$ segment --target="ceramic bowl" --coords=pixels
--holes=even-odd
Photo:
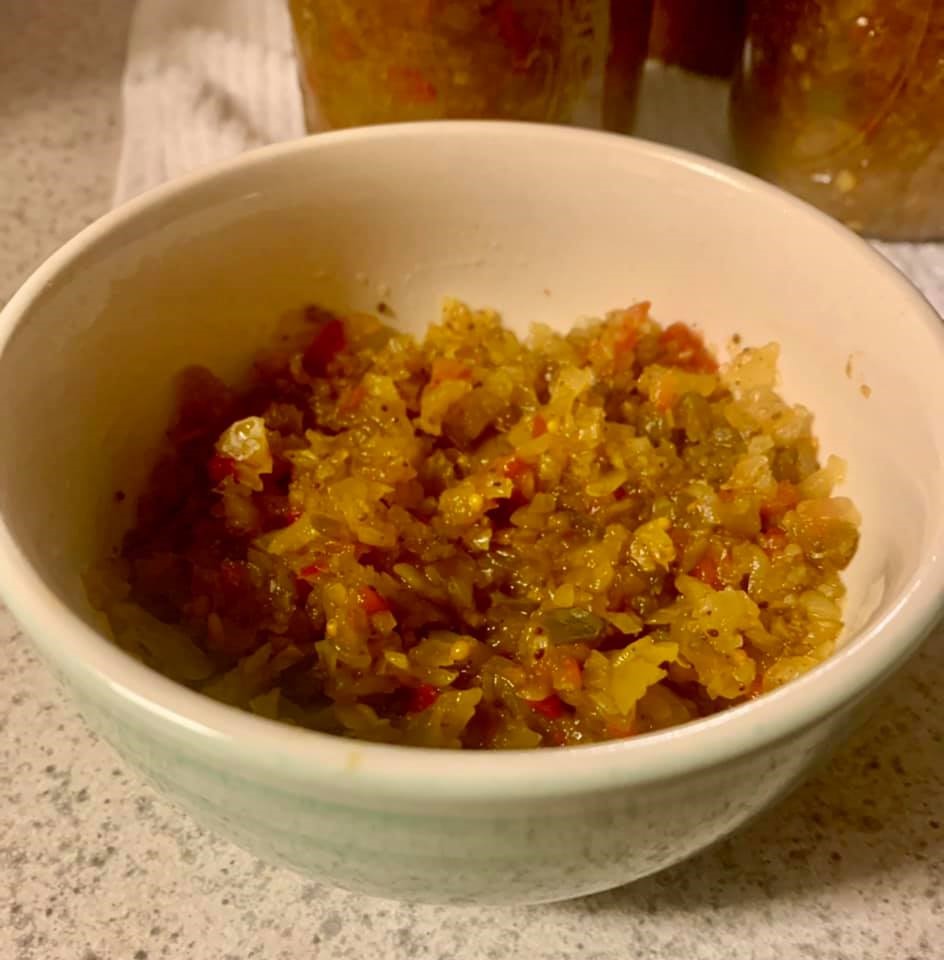
[[[565,129],[508,124],[440,123],[341,132],[268,148],[147,194],[100,219],[50,258],[4,308],[0,330],[0,591],[94,728],[150,782],[199,820],[262,857],[351,890],[404,899],[505,904],[570,898],[632,881],[703,849],[778,800],[848,731],[881,684],[914,652],[939,612],[944,574],[944,338],[938,318],[908,282],[862,241],[810,208],[761,182],[705,160],[631,139]],[[847,630],[841,651],[806,676],[741,708],[684,727],[603,745],[529,752],[442,752],[362,743],[278,725],[215,703],[154,673],[110,644],[84,597],[80,576],[120,535],[169,413],[173,375],[185,364],[204,363],[226,378],[237,375],[283,311],[308,301],[371,310],[382,298],[416,331],[433,321],[445,294],[498,308],[519,331],[536,319],[562,329],[581,317],[647,298],[661,322],[693,321],[717,347],[737,332],[746,343],[781,342],[784,393],[812,408],[823,449],[848,460],[847,485],[864,518],[861,548],[848,574]]]

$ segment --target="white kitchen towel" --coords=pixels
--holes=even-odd
[[[123,139],[114,199],[116,204],[165,181],[255,147],[304,135],[304,121],[285,0],[139,0],[133,19],[123,86]],[[725,112],[725,84],[650,65],[643,86],[638,135],[728,160]],[[944,314],[944,244],[875,244],[920,287],[939,311]]]
[[[279,0],[139,0],[132,22],[123,86],[123,140],[114,198],[116,204],[163,182],[255,147],[304,135],[305,130],[286,3]]]

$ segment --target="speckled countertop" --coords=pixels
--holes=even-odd
[[[107,746],[90,735],[5,613],[0,613],[0,960],[209,960],[379,958],[586,960],[939,960],[944,956],[944,634],[939,631],[890,691],[869,726],[815,779],[769,815],[729,841],[674,869],[621,890],[555,906],[490,911],[402,905],[343,894],[270,867],[200,829],[134,778]],[[112,185],[119,138],[118,88],[131,0],[4,0],[0,5],[0,302],[44,256],[106,208]]]

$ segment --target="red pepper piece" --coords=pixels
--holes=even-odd
[[[514,485],[514,490],[508,502],[516,508],[528,504],[534,495],[536,486],[536,478],[534,467],[520,458],[513,457],[504,464],[503,471],[505,476],[512,480]]]
[[[534,416],[532,427],[532,437],[537,438],[545,434],[548,430],[548,425],[546,419],[539,413]]]
[[[434,387],[446,380],[470,380],[473,374],[466,364],[454,358],[444,357],[437,357],[432,361],[430,375],[429,386]]]
[[[533,710],[548,719],[556,719],[563,715],[564,711],[564,706],[562,701],[555,693],[548,697],[538,701],[526,701]]]
[[[338,406],[341,412],[350,412],[356,410],[367,397],[367,390],[363,385],[359,384],[351,389],[340,398]]]
[[[227,478],[236,475],[237,463],[233,458],[218,453],[214,453],[210,458],[207,465],[208,474],[213,485],[217,486]]]
[[[311,578],[315,578],[325,573],[327,568],[321,564],[316,562],[305,566],[299,571],[298,576],[304,579]]]
[[[716,590],[722,589],[723,583],[720,578],[718,565],[714,557],[707,552],[696,562],[689,574]]]
[[[760,505],[761,517],[768,522],[772,517],[780,516],[796,506],[800,499],[799,490],[795,485],[787,481],[783,481],[778,484],[776,489],[772,495]]]
[[[337,318],[333,318],[322,325],[303,354],[302,365],[306,372],[313,377],[325,377],[329,364],[347,347],[347,339],[342,321]]]
[[[515,480],[523,476],[532,471],[532,467],[525,461],[517,457],[512,457],[504,464],[503,471],[506,477]]]
[[[574,656],[567,656],[562,659],[552,673],[555,685],[558,689],[569,690],[576,690],[581,688],[583,684],[583,673],[581,663]]]
[[[780,555],[790,542],[785,531],[781,528],[777,526],[772,526],[763,533],[758,538],[760,545],[765,552],[772,558]]]
[[[701,335],[685,324],[675,323],[666,328],[659,336],[659,344],[661,348],[660,362],[667,366],[677,366],[691,372],[714,373],[718,368],[717,362],[706,346]]]
[[[365,612],[370,616],[380,613],[389,611],[390,607],[386,600],[375,590],[372,587],[366,586],[361,588],[360,595],[361,603]]]
[[[440,692],[437,688],[429,684],[422,683],[411,691],[410,698],[407,705],[407,713],[419,713],[431,707],[439,698]]]
[[[629,737],[635,735],[636,731],[635,719],[621,718],[614,718],[607,722],[606,727],[606,734],[609,739],[620,739]]]

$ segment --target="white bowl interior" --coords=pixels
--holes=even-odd
[[[285,310],[314,300],[335,307],[373,309],[380,299],[390,303],[403,324],[418,332],[434,319],[446,294],[499,309],[518,331],[538,320],[564,329],[578,318],[647,298],[661,322],[689,321],[720,348],[735,331],[749,344],[780,341],[784,393],[813,409],[823,450],[848,460],[847,492],[864,516],[862,546],[848,576],[847,622],[854,631],[887,614],[941,537],[941,493],[944,488],[944,355],[926,309],[865,246],[794,201],[713,165],[646,145],[561,131],[489,125],[443,132],[427,127],[324,139],[266,153],[124,209],[58,256],[54,280],[38,292],[0,358],[0,512],[23,553],[57,594],[92,623],[78,575],[106,550],[129,520],[133,495],[118,506],[112,494],[139,488],[169,414],[173,376],[185,364],[204,363],[226,378],[236,376]]]

